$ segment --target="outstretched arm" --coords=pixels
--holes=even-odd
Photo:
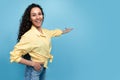
[[[73,28],[65,28],[65,30],[63,30],[62,34],[65,34],[73,30]]]

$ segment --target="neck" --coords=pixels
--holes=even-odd
[[[38,27],[37,30],[41,33],[43,34],[41,27]]]
[[[41,26],[37,27],[39,26],[35,26],[33,25],[39,32],[43,34]]]

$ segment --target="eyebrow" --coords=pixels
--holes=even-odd
[[[37,14],[35,13],[30,13],[33,14]]]
[[[41,14],[43,13],[41,12],[37,12]],[[33,13],[30,14],[37,14],[33,12]]]

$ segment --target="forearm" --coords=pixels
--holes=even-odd
[[[23,64],[34,67],[35,70],[40,70],[41,68],[41,64],[45,64],[44,63],[34,62],[30,60],[27,60],[23,58],[22,57],[19,63]]]
[[[62,34],[65,34],[67,32],[64,30],[62,30]]]
[[[72,30],[74,29],[72,28],[65,28],[65,30],[62,30],[62,34],[65,34],[71,31]]]
[[[33,66],[33,62],[31,60],[27,60],[23,58],[22,57],[19,63],[24,64],[29,66]]]

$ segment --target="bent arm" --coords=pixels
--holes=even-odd
[[[34,67],[35,70],[40,70],[41,68],[41,64],[42,64],[44,63],[40,63],[29,60],[22,58],[21,58],[19,62],[19,63],[23,64]]]
[[[20,61],[22,58],[22,56],[28,53],[32,50],[32,46],[31,41],[28,37],[22,37],[20,41],[16,44],[13,50],[13,51],[10,52],[10,62],[20,62]]]
[[[21,58],[19,62],[19,63],[24,64],[30,66],[34,66],[34,65],[33,61],[24,59],[25,58]]]

